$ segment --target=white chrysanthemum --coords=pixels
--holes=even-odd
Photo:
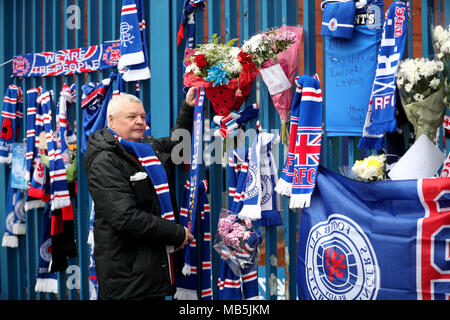
[[[242,48],[245,51],[248,53],[252,53],[256,51],[259,46],[263,43],[262,34],[258,34],[248,39],[250,40],[245,41]]]
[[[413,87],[413,84],[409,83],[408,82],[405,86],[405,91],[409,93],[409,91],[410,93]]]
[[[421,101],[425,98],[424,95],[420,94],[421,93],[417,93],[413,95],[415,96],[413,97],[416,102],[420,102]]]
[[[440,84],[440,80],[437,78],[433,78],[430,82],[430,87],[433,89],[437,89]]]

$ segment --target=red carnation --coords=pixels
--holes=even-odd
[[[238,55],[238,59],[241,64],[244,63],[251,63],[252,61],[252,57],[246,52],[242,50],[241,50]]]
[[[207,61],[204,54],[200,54],[196,56],[195,55],[194,61],[199,68],[203,68],[203,67],[207,66]]]

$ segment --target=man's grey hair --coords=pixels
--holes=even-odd
[[[142,102],[139,98],[134,95],[126,93],[121,93],[118,95],[113,96],[113,97],[108,104],[107,109],[107,119],[109,119],[109,116],[115,117],[117,115],[121,108],[123,102],[127,102],[138,103],[142,104]]]

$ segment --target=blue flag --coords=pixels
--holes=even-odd
[[[338,175],[320,166],[310,207],[301,211],[297,264],[297,285],[300,299],[363,300],[381,300],[448,299],[450,292],[450,198],[450,178],[444,178],[369,182],[361,182]]]

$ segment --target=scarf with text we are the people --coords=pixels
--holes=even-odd
[[[176,286],[177,290],[174,298],[180,300],[211,300],[212,296],[211,281],[211,243],[210,220],[210,207],[207,194],[208,185],[206,179],[199,182],[198,191],[198,214],[196,226],[191,229],[194,238],[183,250],[184,264],[189,267],[183,270],[189,269],[189,274],[184,274],[184,276],[179,276],[176,280]],[[188,216],[188,202],[190,189],[189,181],[186,181],[182,197],[182,202],[180,208],[180,222],[183,226],[188,227],[190,223]],[[199,282],[201,287],[199,290]]]
[[[12,159],[12,144],[16,139],[19,133],[22,122],[23,114],[23,97],[21,88],[15,85],[9,85],[5,93],[3,100],[3,107],[1,112],[0,121],[1,128],[0,135],[0,163],[11,163]]]
[[[118,140],[127,152],[136,156],[139,162],[145,171],[146,172],[139,172],[131,178],[138,180],[144,179],[148,176],[153,184],[158,198],[161,209],[161,217],[170,221],[175,222],[175,217],[173,212],[167,175],[162,165],[150,144],[146,143],[141,143],[125,140],[112,130],[113,129],[107,128]],[[170,275],[171,283],[173,284],[175,280],[174,276],[173,261],[173,253],[174,249],[173,246],[166,246],[168,261],[170,269]]]
[[[407,36],[408,14],[408,5],[400,1],[397,1],[391,4],[386,14],[381,42],[378,53],[377,67],[371,95],[363,129],[363,133],[358,145],[359,149],[375,149],[379,150],[385,146],[384,136],[386,132],[394,132],[397,128],[397,123],[395,115],[396,107],[396,76],[400,60],[402,56],[406,41]]]
[[[290,203],[290,208],[301,208],[309,206],[310,198],[315,185],[315,179],[319,163],[320,155],[322,131],[322,94],[317,74],[313,77],[306,75],[296,77],[295,81],[297,88],[291,107],[291,123],[288,154],[282,173],[275,189],[275,191],[283,195],[291,196]]]
[[[52,121],[51,104],[52,98],[49,91],[43,91],[38,98],[38,101],[42,107],[44,128],[47,145],[49,161],[50,192],[51,211],[69,206],[71,203],[67,179],[65,166],[62,159],[60,151],[57,147],[52,127]]]

